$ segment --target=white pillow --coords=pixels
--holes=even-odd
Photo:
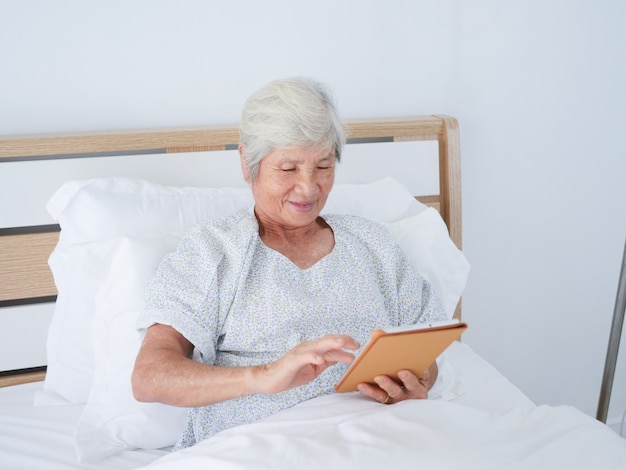
[[[446,226],[438,211],[430,207],[416,215],[396,222],[384,224],[394,239],[404,251],[414,269],[429,281],[439,296],[445,308],[449,318],[453,317],[454,312],[466,285],[470,268],[469,263],[464,255],[451,240]]]
[[[60,247],[76,243],[82,243],[122,235],[128,236],[177,232],[183,232],[203,221],[213,219],[245,207],[251,206],[253,202],[250,189],[176,187],[164,186],[138,179],[114,177],[67,182],[53,195],[47,206],[48,211],[53,218],[58,221],[62,229],[59,240]]]
[[[140,403],[133,398],[130,380],[135,359],[141,343],[141,336],[136,328],[137,319],[144,306],[144,295],[150,275],[156,268],[164,255],[174,250],[180,241],[181,235],[159,235],[143,237],[118,237],[73,246],[77,256],[91,257],[95,253],[103,256],[101,264],[95,265],[85,274],[99,280],[92,334],[95,364],[93,385],[87,404],[79,420],[74,437],[78,457],[81,462],[98,460],[125,450],[137,448],[154,449],[173,445],[181,434],[188,409],[153,403]]]
[[[117,236],[136,236],[186,232],[198,223],[230,213],[237,209],[251,206],[253,202],[249,188],[231,189],[168,187],[137,179],[113,177],[65,183],[52,197],[48,204],[48,211],[61,226],[59,242],[48,261],[59,293],[49,331],[47,344],[48,366],[43,393],[37,396],[35,405],[74,403],[83,403],[87,401],[93,377],[94,362],[90,334],[97,285],[83,274],[93,258],[80,259],[70,248],[74,245]],[[350,213],[382,222],[392,222],[420,212],[425,208],[399,183],[390,177],[377,182],[368,184],[335,185],[330,195],[324,213]]]
[[[339,184],[334,186],[323,209],[322,214],[343,214],[356,215],[382,223],[387,222],[394,222],[419,213],[428,207],[421,203],[401,184],[392,178],[388,177],[375,182],[367,184]]]
[[[51,255],[48,262],[53,274],[58,293],[53,317],[50,323],[47,339],[47,359],[48,365],[43,390],[35,396],[35,406],[77,404],[86,402],[92,384],[94,363],[92,342],[90,334],[95,306],[95,296],[99,285],[98,280],[84,272],[90,265],[99,263],[97,250],[93,252],[77,249],[83,244],[76,244],[64,247],[57,246]]]

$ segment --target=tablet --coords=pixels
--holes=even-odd
[[[350,366],[342,378],[334,387],[337,392],[348,392],[355,391],[358,384],[363,382],[374,383],[374,376],[386,375],[397,379],[397,372],[401,370],[409,370],[419,377],[423,374],[442,352],[467,329],[467,325],[458,319],[440,322],[419,324],[375,330],[371,334],[371,338]]]

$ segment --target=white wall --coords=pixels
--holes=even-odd
[[[334,89],[345,118],[441,113],[457,116],[462,131],[464,248],[473,268],[464,300],[464,318],[471,324],[465,340],[538,403],[572,404],[593,416],[596,406],[626,229],[626,144],[621,134],[626,129],[625,4],[619,0],[592,1],[404,0],[320,0],[308,3],[285,0],[234,2],[226,0],[42,1],[0,0],[0,134],[7,134],[198,125],[237,121],[242,102],[251,91],[272,78],[290,75],[311,75],[327,81]],[[610,416],[616,420],[626,406],[626,360],[620,359]]]
[[[572,404],[595,416],[626,231],[626,63],[623,59],[626,42],[626,3],[618,1],[545,1],[505,2],[495,1],[458,2],[456,12],[459,19],[452,32],[458,57],[453,69],[458,78],[450,101],[461,123],[463,160],[464,248],[474,267],[465,298],[465,317],[472,327],[465,340],[538,402]],[[609,417],[616,418],[626,406],[626,359],[619,362]]]

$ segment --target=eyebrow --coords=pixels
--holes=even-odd
[[[297,164],[301,162],[302,160],[288,156],[284,157],[286,158],[280,160],[278,164]],[[329,160],[333,160],[336,158],[334,153],[330,153],[324,157],[319,159],[320,160],[316,160],[316,163],[324,162]]]

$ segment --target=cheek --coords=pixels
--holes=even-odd
[[[320,180],[320,186],[326,191],[330,191],[334,183],[334,172],[329,174],[321,176]]]
[[[284,178],[270,178],[264,180],[261,184],[257,184],[254,190],[255,196],[261,197],[267,200],[282,198],[285,194],[289,192],[290,186],[289,182]]]

